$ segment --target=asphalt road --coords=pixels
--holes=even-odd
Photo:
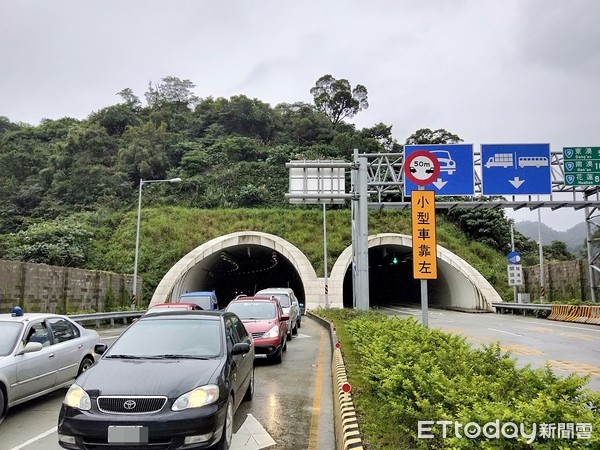
[[[558,375],[567,375],[571,372],[590,376],[589,388],[600,392],[600,326],[595,325],[553,321],[518,315],[491,313],[467,313],[445,310],[429,309],[428,325],[448,332],[463,335],[471,344],[478,345],[498,341],[503,350],[512,352],[519,366],[529,364],[533,367],[544,367],[547,362]],[[381,312],[402,316],[411,316],[421,322],[421,310],[417,308],[401,307],[379,307]]]
[[[257,358],[255,393],[252,402],[243,402],[238,409],[234,422],[234,437],[232,450],[257,450],[261,448],[298,450],[303,449],[335,449],[334,441],[331,370],[331,353],[330,342],[325,329],[310,318],[305,316],[297,337],[289,342],[281,364],[272,364]],[[56,427],[59,410],[66,391],[65,389],[12,408],[0,427],[0,450],[58,450]],[[101,331],[103,341],[110,343],[123,329],[117,328]]]

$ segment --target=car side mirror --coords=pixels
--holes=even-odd
[[[103,343],[99,343],[101,344],[95,344],[94,347],[94,353],[101,355],[107,350],[107,345]]]
[[[246,343],[235,343],[232,349],[232,355],[247,354],[250,350],[250,344]]]
[[[300,308],[303,308],[304,306],[303,302],[302,304],[301,302],[299,305]]]
[[[289,315],[285,314],[284,313],[281,317],[281,320],[284,321],[288,321],[290,319]]]
[[[42,343],[38,342],[30,342],[25,345],[25,346],[23,350],[23,353],[31,353],[40,351],[43,347]]]

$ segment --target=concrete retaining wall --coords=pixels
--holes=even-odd
[[[544,268],[546,291],[546,301],[566,301],[573,300],[590,301],[591,297],[589,284],[588,263],[589,262],[585,259],[570,261],[545,263]],[[524,277],[525,285],[521,288],[520,292],[529,293],[532,300],[539,299],[540,293],[540,265],[524,267]]]
[[[64,313],[68,311],[104,311],[106,306],[112,307],[129,305],[132,288],[132,276],[73,268],[4,260],[0,260],[0,313],[9,312],[13,306],[18,305],[28,312],[41,312]],[[138,276],[138,294],[141,295],[142,280]]]

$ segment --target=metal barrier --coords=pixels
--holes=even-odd
[[[105,321],[109,322],[111,327],[115,327],[115,320],[122,320],[123,324],[128,324],[128,319],[141,317],[147,310],[136,310],[134,311],[108,312],[86,314],[70,315],[67,317],[79,323],[94,322],[96,327],[101,327],[101,322]]]
[[[522,311],[524,315],[528,311],[533,311],[537,310],[546,311],[551,311],[547,318],[549,320],[573,322],[600,325],[600,306],[590,305],[572,305],[550,304],[535,304],[529,303],[525,304],[503,303],[492,303],[492,305],[499,313],[505,310],[516,311]]]
[[[522,303],[513,303],[497,302],[491,304],[496,310],[497,312],[501,312],[505,310],[516,311],[522,311],[524,315],[528,311],[552,311],[552,305],[548,304]]]

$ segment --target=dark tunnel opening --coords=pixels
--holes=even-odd
[[[387,305],[420,307],[421,297],[420,280],[413,278],[413,267],[412,248],[398,245],[385,245],[370,248],[368,253],[369,267],[369,297],[370,307]],[[353,308],[352,266],[348,266],[344,277],[343,288],[343,305],[347,308]],[[430,295],[430,304],[438,304],[438,298],[434,295],[436,291],[435,286],[437,280],[430,280],[430,287],[428,291]]]
[[[227,306],[232,299],[239,295],[252,295],[259,290],[272,287],[288,287],[293,289],[300,303],[305,303],[305,290],[299,274],[289,260],[278,252],[270,248],[258,245],[240,245],[226,248],[212,254],[201,262],[189,276],[186,286],[186,291],[215,291],[221,308]]]

